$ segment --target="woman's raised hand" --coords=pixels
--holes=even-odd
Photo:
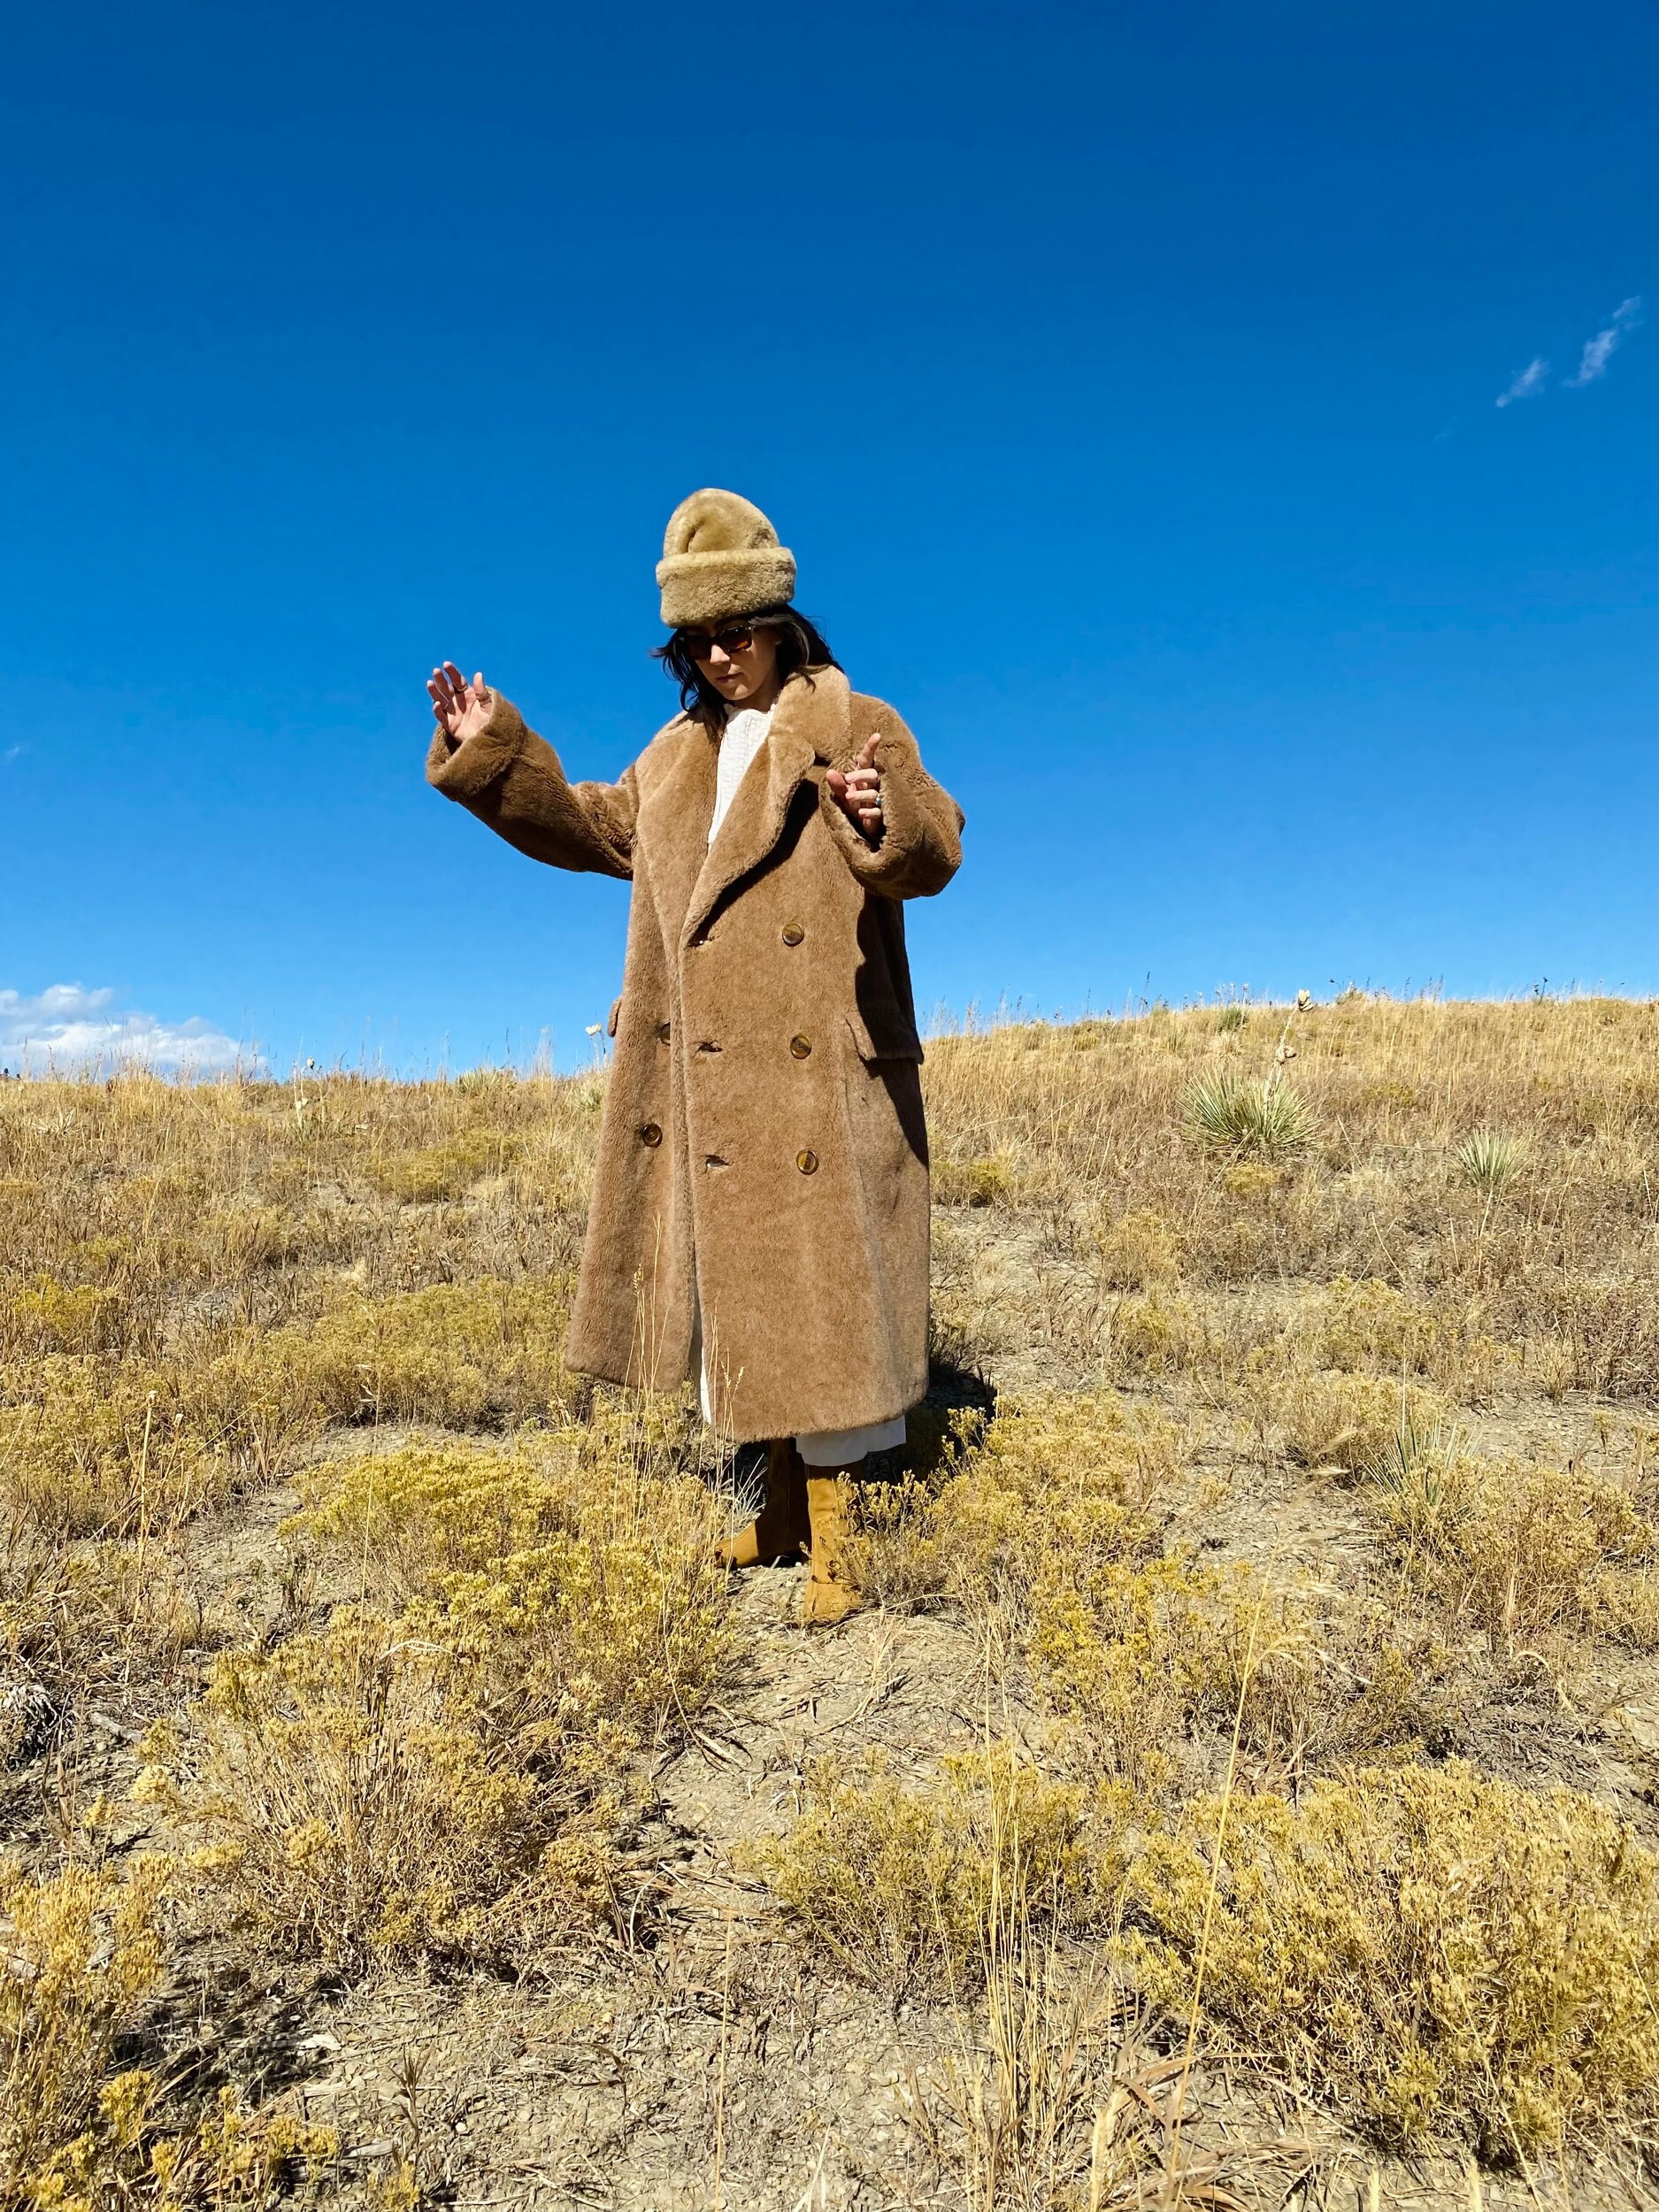
[[[454,750],[483,726],[495,703],[480,671],[468,683],[452,660],[434,668],[426,687],[434,703],[434,718]]]
[[[864,835],[873,842],[880,834],[883,825],[881,790],[881,772],[875,762],[876,736],[870,735],[850,770],[845,773],[831,768],[825,779],[834,799]]]

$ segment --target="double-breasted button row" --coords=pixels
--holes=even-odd
[[[641,1126],[638,1133],[641,1143],[650,1149],[659,1146],[662,1141],[662,1130],[657,1123],[649,1122]],[[795,1164],[800,1172],[808,1176],[816,1172],[819,1164],[817,1154],[810,1148],[803,1148],[797,1154]],[[727,1163],[721,1156],[709,1155],[705,1160],[705,1165],[710,1168],[725,1166]]]

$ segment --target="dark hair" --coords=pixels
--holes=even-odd
[[[778,668],[784,680],[799,672],[810,681],[812,670],[839,666],[825,638],[813,623],[790,605],[732,619],[731,627],[741,623],[778,632]],[[653,656],[662,662],[666,672],[680,684],[681,710],[712,731],[723,727],[727,704],[712,685],[706,683],[687,642],[687,627],[677,628],[665,644],[653,649]]]

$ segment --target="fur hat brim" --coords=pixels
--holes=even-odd
[[[788,548],[776,546],[682,553],[664,557],[657,565],[656,577],[661,591],[661,618],[669,628],[718,622],[776,609],[792,600],[796,580],[796,564]]]

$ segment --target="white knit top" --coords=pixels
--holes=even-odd
[[[764,748],[770,729],[771,711],[740,707],[728,715],[718,743],[715,802],[709,835],[710,846],[734,798],[742,778]]]

